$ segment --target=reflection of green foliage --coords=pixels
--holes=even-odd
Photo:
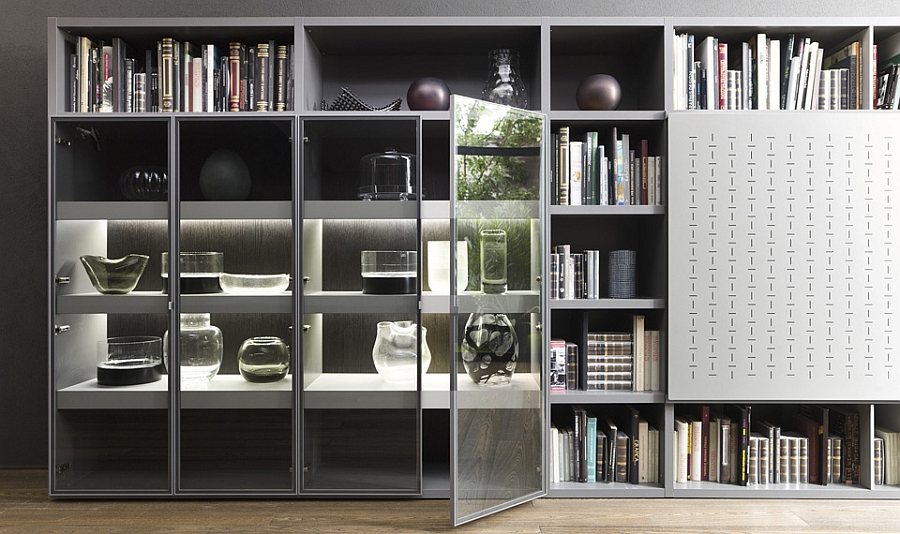
[[[489,229],[503,229],[507,235],[507,273],[509,290],[527,290],[531,288],[531,269],[532,247],[538,245],[532,242],[531,221],[519,219],[492,220],[480,219],[465,219],[458,221],[457,232],[457,239],[466,241],[468,245],[468,258],[469,290],[480,290],[481,278],[480,255],[480,235],[482,230]]]
[[[462,200],[537,200],[539,192],[540,158],[494,155],[457,155],[457,199]],[[543,133],[543,121],[541,117],[524,113],[520,110],[493,105],[477,100],[465,100],[456,107],[456,146],[509,148],[540,147]]]

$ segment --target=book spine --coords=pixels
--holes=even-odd
[[[286,92],[288,60],[288,47],[285,45],[278,45],[276,48],[274,89],[274,111],[286,111]]]
[[[624,483],[629,481],[628,479],[629,471],[628,467],[629,451],[629,438],[626,433],[622,431],[618,431],[616,435],[616,460],[615,481]]]
[[[258,89],[257,93],[256,112],[267,112],[269,104],[267,99],[268,87],[268,70],[269,48],[268,43],[260,43],[257,48],[257,85]]]
[[[228,112],[235,112],[241,111],[241,42],[229,42],[229,59],[228,63],[229,71],[228,85],[229,89],[228,94]]]
[[[147,111],[146,104],[147,82],[147,73],[135,73],[134,78],[134,113],[143,113]]]
[[[162,38],[161,43],[160,68],[159,71],[160,76],[159,80],[160,86],[160,112],[175,112],[174,63],[174,40],[171,38]]]
[[[559,205],[569,205],[570,160],[569,153],[569,138],[570,132],[569,127],[565,126],[559,128],[559,150],[558,154],[559,170],[558,174],[559,178],[557,198]]]
[[[133,104],[134,98],[134,59],[130,58],[126,58],[124,61],[124,105],[123,112],[134,112],[134,108]]]
[[[561,339],[552,339],[550,342],[550,388],[551,392],[558,392],[567,390],[567,370],[566,347],[566,342]]]
[[[581,205],[583,200],[583,186],[582,182],[583,170],[583,141],[569,140],[569,171],[568,200],[570,205]]]
[[[572,391],[579,390],[579,356],[578,345],[572,342],[566,342],[566,389]]]

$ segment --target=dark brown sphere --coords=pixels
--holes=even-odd
[[[407,93],[407,102],[410,110],[448,110],[450,106],[450,89],[444,81],[438,78],[432,77],[423,77],[415,80],[410,86]]]
[[[618,82],[614,77],[604,74],[596,74],[585,77],[578,87],[576,93],[576,102],[580,110],[615,110],[618,106],[621,99],[621,88]]]

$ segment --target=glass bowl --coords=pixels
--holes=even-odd
[[[219,281],[220,276],[224,270],[224,252],[180,252],[179,257],[180,279],[180,289],[183,294],[216,293],[222,292]],[[161,272],[163,293],[168,291],[169,267],[169,252],[162,252],[161,260],[162,264]]]
[[[417,272],[418,268],[417,257],[417,251],[380,251],[366,250],[361,252],[361,272],[364,294],[408,294],[416,292]]]
[[[289,285],[290,279],[289,275],[284,273],[274,274],[242,274],[222,273],[219,278],[219,282],[222,289],[225,293],[238,294],[279,293],[285,291]]]
[[[116,259],[108,259],[102,256],[84,255],[80,257],[94,288],[102,294],[127,294],[135,288],[148,263],[149,257],[145,255],[130,254],[124,257]]]
[[[152,382],[162,378],[162,339],[158,336],[120,336],[98,341],[97,354],[97,376],[98,384],[114,386],[131,385]]]

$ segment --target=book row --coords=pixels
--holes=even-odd
[[[748,109],[767,110],[832,110],[863,109],[868,106],[864,101],[863,59],[859,41],[854,41],[827,55],[819,42],[790,33],[780,39],[770,38],[766,33],[760,33],[730,49],[728,43],[711,36],[700,39],[689,33],[677,33],[675,37],[675,56],[674,109],[735,110]]]
[[[789,413],[777,412],[756,420],[751,418],[751,405],[727,405],[717,410],[705,405],[696,405],[676,412],[673,445],[676,483],[703,481],[742,485],[795,484],[860,484],[860,439],[859,414],[836,407],[804,405]],[[887,456],[880,452],[872,452],[877,472]],[[876,476],[875,484],[880,484],[884,477]]]
[[[628,406],[623,413],[595,413],[580,406],[571,406],[571,413],[560,417],[551,424],[551,483],[564,482],[654,484],[659,482],[659,430],[647,422],[634,407]]]
[[[585,351],[578,344],[564,339],[554,338],[550,340],[550,391],[557,392],[584,390],[589,391],[660,391],[660,359],[661,355],[660,331],[645,329],[645,319],[643,315],[634,315],[633,320],[633,333],[623,332],[592,332],[587,334]]]
[[[601,252],[597,250],[585,250],[581,252],[572,252],[570,244],[554,245],[550,258],[549,270],[550,280],[549,295],[552,300],[577,299],[598,299],[604,296],[611,298],[634,298],[636,294],[636,250],[616,250],[606,253],[606,264],[607,284],[601,284]]]
[[[900,54],[887,60],[884,66],[878,74],[875,98],[875,105],[876,109],[886,109],[895,110],[900,109],[900,83],[898,83],[898,77],[900,77]]]
[[[663,157],[651,155],[648,140],[642,139],[633,144],[629,134],[625,133],[619,135],[615,126],[608,144],[601,142],[599,133],[595,131],[585,132],[580,139],[575,139],[569,126],[563,126],[551,136],[554,158],[551,174],[552,203],[556,205],[663,205],[663,183],[665,171]]]
[[[165,37],[157,41],[156,48],[137,52],[119,37],[107,41],[95,41],[83,36],[77,39],[76,52],[70,55],[69,72],[70,94],[68,110],[78,112],[206,112],[229,111],[284,111],[292,109],[293,95],[293,45],[281,45],[271,41],[251,45],[231,41],[226,51],[213,44],[201,44]]]

